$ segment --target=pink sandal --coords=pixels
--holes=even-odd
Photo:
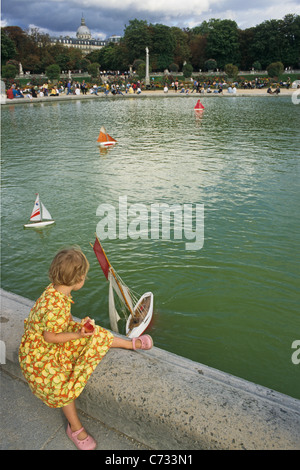
[[[95,449],[96,445],[97,445],[95,440],[89,435],[85,438],[86,439],[81,440],[76,437],[85,429],[83,427],[80,429],[74,432],[72,432],[70,425],[69,423],[66,432],[68,436],[73,442],[79,450],[91,450]]]
[[[142,335],[142,336],[135,338],[132,339],[133,350],[139,350],[137,349],[147,350],[151,349],[153,347],[153,343],[152,338],[148,335]],[[139,348],[136,347],[136,341],[139,340],[141,341],[141,347]]]

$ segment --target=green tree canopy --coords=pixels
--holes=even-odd
[[[9,59],[13,59],[17,54],[17,52],[14,41],[10,39],[3,29],[1,29],[1,64],[5,64]]]
[[[231,63],[235,65],[239,64],[240,57],[239,52],[239,38],[237,25],[235,21],[229,20],[211,19],[208,24],[209,30],[207,37],[207,41],[206,52],[207,56],[214,58],[218,62],[218,67],[223,69],[227,63]]]
[[[259,62],[264,71],[269,64],[281,61],[284,67],[300,68],[300,16],[295,14],[289,14],[280,20],[269,20],[250,28],[244,30],[238,29],[237,24],[231,20],[211,19],[191,29],[182,29],[161,24],[148,24],[146,20],[132,19],[124,29],[124,35],[119,44],[110,43],[100,50],[91,52],[88,56],[84,56],[81,50],[76,48],[67,48],[60,44],[52,44],[48,35],[41,33],[36,27],[27,32],[16,26],[8,26],[1,29],[1,36],[2,64],[6,65],[8,61],[13,59],[22,63],[23,70],[33,73],[44,73],[48,65],[57,64],[61,70],[87,70],[89,63],[100,63],[102,70],[114,70],[127,71],[137,58],[145,61],[146,47],[150,50],[150,65],[154,71],[162,71],[175,63],[181,71],[184,63],[190,63],[195,71],[203,70],[209,59],[214,59],[219,69],[224,70],[225,64],[231,64],[243,70],[250,70],[254,64]]]
[[[270,64],[267,68],[268,75],[271,77],[278,77],[283,72],[284,68],[282,62],[278,61],[279,62],[274,62]]]
[[[150,60],[152,65],[152,68],[161,71],[168,68],[169,64],[173,62],[173,60],[176,44],[174,35],[170,27],[160,24],[151,25],[149,27],[151,35]]]
[[[5,64],[2,68],[2,77],[5,78],[10,79],[14,79],[18,72],[16,67],[14,65],[10,64],[6,65]]]
[[[175,43],[173,54],[172,62],[179,65],[181,69],[184,63],[190,61],[192,55],[191,50],[189,46],[189,36],[187,32],[182,30],[178,27],[171,27],[170,30],[173,36]]]
[[[141,20],[135,19],[129,21],[129,25],[125,27],[123,41],[126,47],[127,54],[128,64],[132,64],[135,59],[144,59],[146,54],[145,49],[151,45],[151,38],[149,29],[148,24],[146,20]]]
[[[55,64],[51,64],[53,65],[49,65],[46,69],[46,74],[49,80],[58,80],[60,77],[60,69],[59,65]]]

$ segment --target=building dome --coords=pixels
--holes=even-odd
[[[81,24],[79,28],[77,30],[76,37],[79,39],[91,39],[91,33],[88,27],[86,26],[84,18],[81,19]]]

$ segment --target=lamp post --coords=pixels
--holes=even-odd
[[[146,48],[146,72],[145,83],[146,87],[150,86],[149,68],[149,50],[147,46]]]

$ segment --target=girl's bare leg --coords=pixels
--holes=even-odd
[[[82,428],[82,425],[78,417],[76,408],[75,403],[75,399],[74,401],[70,403],[70,404],[63,407],[62,408],[64,414],[70,425],[72,432],[78,431],[78,430]],[[85,439],[88,435],[84,429],[78,436],[77,436],[79,440]]]
[[[118,348],[120,348],[132,350],[133,348],[132,340],[128,340],[114,336],[113,341],[111,345],[111,347]],[[139,349],[141,345],[141,341],[139,340],[137,341],[136,342],[136,347]]]

